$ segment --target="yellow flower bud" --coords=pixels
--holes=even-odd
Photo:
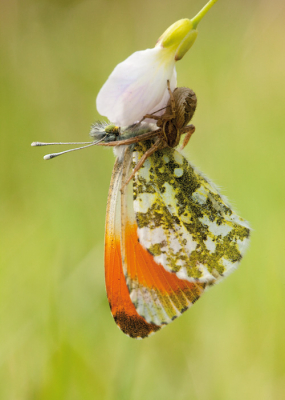
[[[175,60],[177,61],[183,58],[183,57],[190,48],[191,48],[195,41],[198,34],[198,31],[193,29],[191,29],[191,31],[186,35],[184,39],[180,44],[176,51],[175,56]]]
[[[191,47],[195,41],[198,33],[196,28],[202,18],[217,0],[210,0],[200,12],[193,19],[181,19],[170,26],[159,39],[155,48],[135,52],[125,60],[117,65],[101,89],[97,97],[96,103],[98,112],[106,117],[118,126],[127,126],[142,119],[145,114],[162,113],[169,99],[169,94],[166,83],[169,80],[171,90],[174,90],[177,84],[177,76],[175,66],[175,62],[181,59]]]
[[[193,19],[183,19],[179,20],[170,26],[160,37],[157,42],[156,47],[160,46],[174,53],[174,57],[176,61],[180,60],[192,46],[194,43],[198,34],[196,27],[200,21],[207,12],[218,0],[210,0],[200,11]]]
[[[192,27],[192,22],[188,19],[181,19],[170,26],[161,36],[158,40],[157,44],[159,44],[163,47],[166,48],[172,48],[176,49],[189,33],[191,30],[193,26]]]

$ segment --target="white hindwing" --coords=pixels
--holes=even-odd
[[[214,185],[184,158],[182,154],[171,148],[167,148],[156,152],[146,160],[143,166],[136,174],[134,180],[134,207],[135,215],[138,226],[138,235],[140,242],[154,257],[155,262],[162,265],[167,271],[176,273],[179,278],[199,282],[209,282],[216,281],[226,276],[234,270],[240,261],[248,243],[250,230],[248,223],[237,215],[218,192]],[[145,142],[136,145],[134,153],[134,165],[147,150],[149,145]]]

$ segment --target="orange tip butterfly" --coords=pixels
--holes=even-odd
[[[233,211],[225,197],[221,195],[216,187],[205,175],[200,172],[178,151],[174,149],[178,140],[173,140],[173,134],[178,136],[185,132],[188,136],[184,146],[194,131],[193,125],[186,126],[194,111],[179,124],[179,100],[173,91],[165,111],[162,117],[146,116],[157,120],[156,125],[142,121],[123,129],[117,126],[100,123],[94,124],[90,133],[94,140],[78,148],[47,155],[44,159],[50,159],[67,152],[95,145],[114,146],[117,156],[112,175],[107,204],[105,238],[105,278],[108,301],[115,322],[124,333],[133,338],[146,338],[177,318],[198,300],[205,290],[223,279],[236,269],[248,245],[250,230],[248,223]],[[33,142],[31,146],[42,146],[50,143]],[[167,142],[170,136],[174,146]]]

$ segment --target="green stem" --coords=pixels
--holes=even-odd
[[[218,0],[210,0],[198,13],[195,17],[191,19],[192,25],[193,23],[193,27],[195,30],[197,26],[200,21],[208,11]]]

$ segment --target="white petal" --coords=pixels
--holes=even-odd
[[[164,107],[165,107],[169,99],[169,93],[167,87],[166,87],[162,98],[160,102],[153,107],[148,113],[154,113],[158,116],[163,114],[165,111],[165,109],[162,110],[158,112],[154,112],[158,110],[159,110]],[[177,77],[176,68],[174,67],[172,76],[170,79],[170,87],[172,91],[176,88],[177,84]],[[145,120],[147,121],[151,121],[150,118],[149,120]]]
[[[105,116],[114,123],[123,126],[129,125],[139,120],[146,114],[159,108],[161,103],[167,99],[167,79],[171,80],[171,84],[172,90],[176,85],[176,74],[174,66],[175,62],[173,56],[160,47],[135,52],[123,62],[117,65],[100,91],[96,99],[97,109],[100,114]]]

